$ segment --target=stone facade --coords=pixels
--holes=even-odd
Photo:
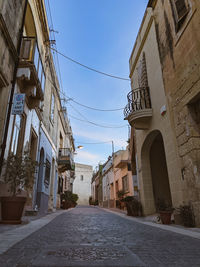
[[[89,198],[91,195],[91,180],[93,173],[93,168],[92,166],[78,163],[75,163],[75,180],[73,186],[73,193],[79,194],[78,195],[79,199],[78,200],[78,205],[89,205]]]
[[[133,164],[136,168],[136,172],[139,179],[139,193],[144,209],[144,214],[153,214],[156,210],[157,200],[163,198],[167,202],[176,207],[182,204],[192,204],[195,214],[196,224],[200,226],[200,189],[199,185],[200,173],[199,169],[200,153],[199,104],[200,95],[199,52],[199,42],[200,38],[198,28],[199,22],[200,2],[193,0],[183,0],[180,7],[174,0],[164,1],[160,0],[154,1],[150,0],[148,4],[130,59],[130,74],[132,91],[128,98],[129,103],[125,110],[125,117],[133,127],[131,134],[131,147]],[[148,90],[141,83],[146,77]],[[146,62],[146,74],[144,70],[144,54]],[[139,92],[139,98],[136,92]]]
[[[200,2],[195,0],[185,1],[185,13],[180,20],[176,14],[180,11],[173,5],[173,1],[157,1],[154,11],[160,57],[162,66],[163,76],[167,102],[168,102],[170,116],[173,127],[173,133],[175,137],[178,156],[180,163],[182,185],[183,199],[185,203],[192,203],[196,217],[196,224],[200,226],[200,70],[200,34],[198,29],[200,21]]]

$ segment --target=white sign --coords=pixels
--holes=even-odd
[[[24,109],[25,95],[26,94],[14,94],[13,102],[12,111],[12,115],[19,115],[23,114]]]

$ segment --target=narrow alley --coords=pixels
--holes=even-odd
[[[126,216],[122,216],[105,210],[98,207],[79,206],[74,209],[64,211],[50,222],[21,241],[17,243],[6,252],[0,256],[0,267],[39,267],[52,266],[56,267],[85,266],[89,267],[92,266],[127,267],[144,266],[155,267],[168,266],[195,267],[200,266],[200,257],[199,253],[200,239],[194,238],[164,230],[137,222],[132,218]],[[12,236],[7,230],[7,239],[12,238]],[[16,230],[20,231],[22,225]],[[0,233],[1,237],[5,233]]]

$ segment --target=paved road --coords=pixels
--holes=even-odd
[[[48,224],[18,243],[7,251],[7,252],[0,256],[0,267],[53,267],[78,267],[83,266],[88,267],[92,266],[117,267],[145,267],[143,266],[157,267],[166,266],[171,267],[175,266],[184,267],[200,267],[200,240],[138,223],[94,207],[78,207],[68,212],[61,214]]]

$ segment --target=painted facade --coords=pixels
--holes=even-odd
[[[92,166],[78,163],[75,163],[75,180],[73,186],[73,193],[79,194],[78,195],[79,199],[78,200],[78,205],[89,205],[89,198],[91,195],[91,180],[93,173],[93,168]]]
[[[68,120],[66,108],[62,105],[60,97],[60,89],[50,48],[49,31],[44,1],[38,1],[28,0],[26,11],[24,8],[25,1],[18,1],[18,3],[11,1],[4,1],[1,15],[1,19],[5,19],[5,23],[12,26],[7,20],[11,17],[16,18],[16,25],[20,27],[22,11],[25,11],[25,19],[23,27],[23,34],[21,44],[19,63],[17,71],[15,87],[15,93],[21,93],[25,94],[25,103],[23,115],[11,115],[10,120],[4,157],[6,159],[9,153],[21,154],[25,151],[29,151],[31,159],[38,161],[39,165],[38,170],[35,176],[35,183],[28,197],[28,201],[26,205],[26,210],[38,210],[43,213],[60,207],[60,194],[64,191],[63,184],[66,177],[74,178],[74,173],[69,171],[74,170],[73,156],[74,146],[72,131]],[[0,194],[4,195],[8,193],[2,177],[1,179],[0,190]],[[17,32],[13,32],[13,28],[7,28],[9,34],[13,34],[14,46],[16,46]],[[19,17],[8,12],[15,12],[17,7]],[[1,35],[0,41],[4,44],[5,40],[4,35]],[[5,114],[3,104],[0,108],[1,114]],[[4,76],[1,76],[1,84],[5,85]],[[12,74],[11,66],[7,73]],[[1,89],[1,96],[6,89]],[[5,60],[4,53],[0,58]],[[4,127],[1,123],[1,134]],[[9,15],[4,18],[4,13]],[[16,7],[10,7],[15,3]],[[2,27],[2,32],[6,30]]]

